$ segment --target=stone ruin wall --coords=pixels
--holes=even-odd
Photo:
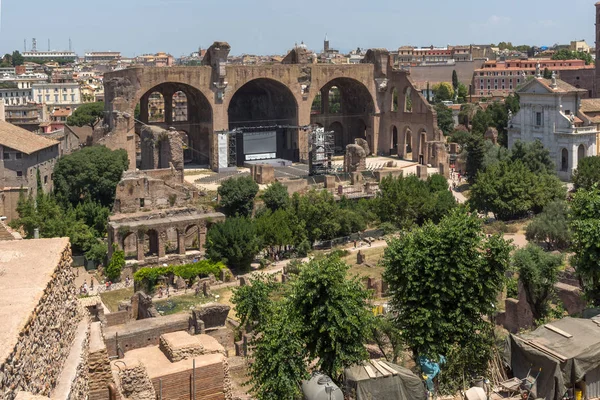
[[[74,276],[71,266],[72,261],[70,247],[66,246],[63,252],[60,261],[53,274],[53,278],[48,284],[40,301],[34,310],[13,351],[0,367],[0,397],[7,400],[13,400],[19,390],[47,396],[56,385],[65,361],[68,356],[78,324],[83,316],[78,304],[74,282]]]
[[[79,400],[88,398],[89,388],[89,354],[90,332],[90,323],[88,319],[86,336],[83,343],[81,357],[78,364],[75,377],[71,383],[71,389],[66,400]]]

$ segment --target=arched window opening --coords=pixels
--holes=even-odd
[[[322,97],[320,92],[318,92],[315,97],[312,104],[311,109],[311,114],[314,115],[321,114],[322,112]]]
[[[392,91],[392,106],[391,111],[395,112],[398,111],[399,107],[398,94],[398,92],[396,88],[395,87]]]
[[[342,112],[341,97],[340,91],[338,87],[336,86],[332,86],[329,91],[328,96],[329,113],[333,113],[333,114]]]
[[[172,106],[173,114],[173,122],[188,122],[188,102],[186,94],[181,91],[177,91],[173,96],[173,108]]]
[[[165,110],[164,99],[161,93],[157,92],[153,92],[155,93],[150,94],[148,101],[148,118],[149,122],[165,122],[165,113],[164,115]]]
[[[410,87],[407,87],[405,91],[405,104],[404,111],[407,112],[412,112],[412,91]]]
[[[563,148],[561,154],[561,171],[565,172],[568,171],[568,150]]]

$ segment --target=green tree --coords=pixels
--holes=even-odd
[[[551,79],[553,74],[552,73],[546,66],[543,71],[543,78],[546,79]]]
[[[459,82],[456,70],[453,70],[452,75],[452,87],[455,92],[458,90],[459,86]]]
[[[529,244],[524,248],[516,250],[512,257],[512,262],[515,269],[519,273],[519,277],[523,285],[527,300],[531,308],[534,320],[538,321],[542,321],[547,318],[550,310],[550,304],[554,297],[555,293],[554,286],[558,280],[559,267],[562,265],[562,255],[556,255],[544,252],[541,248],[533,244]]]
[[[67,124],[69,125],[81,127],[86,126],[90,126],[93,131],[94,127],[101,121],[104,116],[104,102],[95,102],[93,103],[87,103],[82,105],[77,108],[67,120]]]
[[[491,165],[498,163],[502,161],[510,159],[510,153],[508,149],[500,145],[494,144],[490,141],[485,141],[485,147],[486,149],[482,166],[483,169],[485,169]]]
[[[306,239],[304,221],[299,220],[295,214],[290,209],[280,209],[274,212],[268,210],[255,219],[257,233],[261,238],[263,246],[277,246],[280,250],[286,245],[296,246]]]
[[[55,166],[54,177],[55,193],[60,200],[68,202],[73,205],[90,200],[98,203],[105,207],[112,208],[116,191],[116,187],[120,180],[123,173],[129,166],[126,150],[111,150],[103,146],[90,146],[82,149],[59,159]]]
[[[114,249],[113,253],[108,265],[105,270],[105,274],[107,278],[111,281],[118,281],[120,278],[122,269],[125,265],[125,254],[123,250],[118,250],[114,244]]]
[[[271,295],[277,288],[277,283],[272,275],[261,274],[250,279],[249,285],[241,286],[233,290],[231,301],[235,306],[235,311],[242,327],[246,327],[249,323],[253,324],[252,329],[261,332],[268,322],[273,312],[274,303],[271,299]]]
[[[571,203],[571,221],[570,226],[572,234],[572,250],[574,254],[571,261],[574,266],[582,282],[585,295],[593,304],[596,307],[600,306],[600,189],[594,186],[591,190],[580,189],[576,192]]]
[[[516,93],[512,93],[507,96],[504,103],[508,111],[506,112],[511,111],[514,116],[520,109],[520,102],[519,95]]]
[[[495,126],[494,120],[493,120],[491,114],[483,110],[479,109],[473,117],[472,122],[472,128],[471,132],[475,134],[483,137],[488,128]]]
[[[266,207],[272,211],[275,211],[282,208],[286,208],[289,204],[290,200],[287,187],[283,185],[279,182],[275,182],[270,185],[267,188],[263,193],[261,197]]]
[[[568,204],[563,200],[556,200],[551,202],[544,208],[543,212],[536,216],[526,228],[526,239],[531,242],[541,243],[545,243],[548,249],[557,249],[564,250],[568,248],[570,244],[570,237],[568,213]]]
[[[454,99],[454,91],[450,83],[444,82],[439,83],[433,86],[434,102],[451,101]]]
[[[221,261],[231,268],[237,268],[243,271],[248,270],[253,260],[260,250],[260,239],[257,233],[255,225],[252,221],[244,217],[227,218],[223,223],[214,224],[208,231],[206,239],[206,253],[207,257],[216,262]]]
[[[553,60],[570,60],[577,59],[584,60],[586,65],[589,65],[593,63],[593,59],[591,54],[581,51],[572,51],[568,49],[561,49],[554,53],[552,57]]]
[[[404,348],[404,344],[401,332],[396,325],[390,312],[384,315],[376,317],[372,326],[372,338],[375,343],[383,354],[386,360],[393,363],[398,363],[402,355]]]
[[[341,230],[339,215],[339,207],[331,193],[324,190],[318,191],[312,190],[302,196],[295,192],[291,199],[292,208],[297,216],[305,224],[307,237],[311,244],[318,240],[327,240],[335,238]]]
[[[511,159],[514,161],[521,160],[531,172],[538,173],[542,173],[555,174],[555,166],[548,150],[543,145],[540,140],[536,140],[533,142],[526,143],[521,141],[517,141],[511,150]]]
[[[447,136],[451,134],[454,128],[454,122],[452,112],[447,106],[442,103],[438,103],[434,106],[437,116],[437,123],[439,128],[441,129],[445,136]]]
[[[456,205],[453,195],[449,192],[447,182],[443,182],[438,178],[431,178],[426,182],[419,180],[414,174],[405,178],[401,176],[397,178],[387,177],[381,180],[379,192],[375,204],[381,222],[390,222],[401,228],[408,228],[415,224],[421,224],[430,219],[437,222]]]
[[[108,249],[107,243],[100,241],[96,241],[85,254],[85,257],[89,260],[94,261],[97,265],[104,264],[106,260]]]
[[[81,220],[93,230],[96,237],[105,237],[107,230],[107,222],[111,212],[109,208],[102,205],[87,198],[84,202],[77,204],[74,210],[77,219]]]
[[[252,392],[258,400],[269,400],[296,399],[301,398],[302,394],[300,385],[302,380],[310,378],[307,371],[308,360],[305,343],[300,334],[303,327],[300,321],[289,308],[288,303],[278,303],[274,307],[272,316],[264,327],[260,335],[256,336],[252,343],[254,348],[252,355],[253,360],[249,365],[250,379],[249,384]]]
[[[536,174],[530,171],[522,161],[504,161],[492,165],[477,175],[477,180],[471,187],[471,192],[469,203],[476,209],[483,213],[492,212],[496,218],[502,221],[523,217],[529,212],[540,212],[547,204],[556,199],[564,199],[566,191],[563,185],[556,176],[547,174]]]
[[[20,66],[24,64],[24,59],[20,52],[16,50],[12,53],[11,62],[13,67]]]
[[[457,97],[458,103],[462,104],[467,102],[467,99],[469,94],[467,86],[461,83],[459,83],[458,88],[458,95]]]
[[[466,157],[466,172],[468,176],[468,181],[472,184],[476,182],[478,178],[478,173],[482,171],[485,159],[486,149],[485,141],[481,135],[474,134],[469,137],[465,147]]]
[[[290,299],[290,306],[300,322],[301,334],[309,354],[314,359],[318,359],[316,366],[333,379],[338,381],[343,369],[369,358],[364,346],[370,334],[371,314],[366,301],[370,297],[358,277],[348,277],[349,266],[335,256],[311,260],[302,270],[293,284]]]
[[[395,311],[397,327],[401,330],[404,341],[412,351],[415,358],[422,356],[437,360],[439,355],[450,355],[455,346],[466,350],[462,353],[464,367],[459,370],[441,372],[444,379],[449,380],[480,375],[487,369],[491,345],[488,335],[494,326],[482,317],[491,315],[494,311],[493,301],[503,288],[504,275],[509,263],[510,246],[499,234],[488,238],[483,233],[481,220],[475,215],[469,214],[463,206],[453,211],[438,224],[428,223],[389,241],[389,245],[384,254],[383,263],[385,267],[384,279],[389,283],[392,307]]]
[[[586,157],[578,161],[577,168],[574,173],[573,178],[575,189],[583,188],[584,189],[589,190],[596,184],[600,184],[600,156],[594,156],[592,157]]]
[[[251,216],[254,206],[254,200],[258,192],[259,188],[258,184],[249,176],[227,179],[221,185],[218,190],[220,200],[219,203],[225,213],[228,217],[237,215],[242,216]]]

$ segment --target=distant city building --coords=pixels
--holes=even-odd
[[[6,106],[4,112],[5,120],[10,123],[18,126],[32,132],[38,131],[40,122],[43,122],[43,106],[31,103],[24,105]]]
[[[580,40],[582,41],[571,41],[570,44],[569,48],[572,52],[573,51],[588,53],[592,52],[592,48],[587,44],[585,40]]]
[[[425,48],[418,48],[410,46],[403,46],[398,49],[396,65],[400,67],[404,66],[445,63],[447,64],[457,62],[472,61],[471,46],[450,46],[442,48],[437,48],[433,46]]]
[[[46,62],[60,60],[76,61],[77,57],[76,53],[69,51],[50,51],[46,52],[42,51],[31,51],[27,52],[23,52],[22,56],[26,59],[41,63]]]
[[[37,174],[39,170],[43,191],[50,192],[53,188],[53,179],[52,175],[55,163],[59,155],[59,145],[56,141],[44,138],[7,122],[0,121],[0,188],[5,192],[12,188],[29,191],[35,193],[37,189]],[[10,201],[10,204],[3,204],[4,213],[9,221],[16,216],[16,201]],[[0,201],[5,202],[4,196],[0,196]]]
[[[114,61],[119,61],[121,58],[121,52],[112,52],[87,52],[84,57],[84,61],[88,63],[106,63]]]
[[[78,83],[37,83],[32,86],[33,94],[33,99],[36,103],[45,105],[50,113],[56,107],[67,106],[76,107],[82,103],[80,87]]]
[[[535,76],[536,70],[536,66],[538,63],[542,71],[547,68],[549,72],[554,72],[559,78],[562,71],[587,70],[593,71],[594,65],[586,66],[584,60],[562,60],[540,59],[527,59],[523,60],[488,61],[484,63],[482,67],[475,70],[473,82],[474,86],[472,91],[474,95],[485,96],[495,93],[500,93],[506,96],[511,93],[529,77]]]
[[[172,55],[162,52],[160,52],[154,55],[145,55],[139,56],[135,58],[135,63],[143,66],[152,67],[169,67],[174,65],[174,58]]]
[[[539,140],[549,152],[556,166],[559,177],[565,180],[570,180],[579,160],[585,157],[598,155],[597,149],[600,120],[591,112],[596,108],[596,114],[600,116],[600,107],[593,107],[596,100],[585,100],[581,97],[587,94],[586,90],[577,88],[559,79],[543,79],[540,71],[536,78],[530,80],[516,92],[520,95],[520,110],[508,123],[508,145],[511,149],[518,140],[528,143]],[[588,103],[587,111],[583,112],[582,103]]]

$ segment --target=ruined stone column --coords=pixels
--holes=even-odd
[[[183,255],[185,255],[186,251],[185,240],[185,232],[179,232],[178,235],[178,254]]]
[[[149,114],[148,110],[149,102],[149,96],[143,96],[140,100],[140,114],[139,118],[141,122],[148,123],[149,121]]]
[[[198,233],[199,231],[199,249],[201,252],[204,248],[206,241],[207,228],[205,225],[201,225],[199,228]]]
[[[169,127],[173,122],[173,97],[174,93],[169,92],[165,92],[163,95],[164,103],[164,114],[165,112],[164,118],[165,122]]]
[[[158,258],[164,258],[166,255],[165,245],[166,237],[166,231],[165,233],[164,231],[157,234],[158,249],[157,250]]]
[[[143,235],[140,239],[139,235],[135,235],[136,237],[137,261],[142,261],[145,259],[144,250],[144,240]]]

